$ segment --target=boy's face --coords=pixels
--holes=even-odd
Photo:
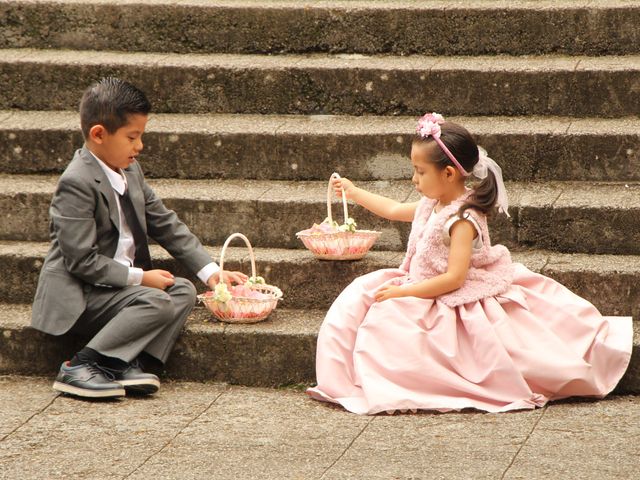
[[[96,125],[90,129],[90,146],[93,147],[92,151],[106,164],[114,170],[125,169],[134,162],[136,158],[143,148],[142,138],[148,119],[148,115],[138,114],[133,114],[128,116],[126,124],[111,134],[101,125]]]

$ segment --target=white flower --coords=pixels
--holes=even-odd
[[[231,299],[232,297],[225,282],[219,282],[215,287],[215,291],[214,300],[221,303],[225,303]]]
[[[327,218],[325,218],[321,224],[321,225],[325,224],[335,228],[339,228],[339,226],[338,222],[334,220],[330,221],[329,220],[328,216]]]
[[[357,225],[353,218],[349,217],[347,219],[344,224],[339,227],[340,230],[344,232],[349,232],[354,233],[356,230]]]
[[[249,278],[245,285],[248,286],[259,284],[266,284],[266,283],[265,279],[261,276],[257,276],[253,277],[254,276],[250,277]]]

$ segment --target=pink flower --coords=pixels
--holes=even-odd
[[[316,235],[320,235],[336,233],[340,231],[337,226],[331,225],[327,222],[322,222],[324,223],[318,224],[314,223],[310,229],[307,229],[297,233],[300,234],[307,235],[309,234]]]
[[[239,297],[255,299],[264,299],[268,298],[268,295],[264,294],[245,285],[235,285],[231,287],[230,291],[233,297]]]
[[[444,123],[445,121],[443,116],[434,112],[432,113],[428,113],[423,116],[419,119],[418,124],[416,131],[423,139],[429,136],[433,136],[435,138],[439,138],[441,133],[441,129],[440,124]]]

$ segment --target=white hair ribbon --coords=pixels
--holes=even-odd
[[[494,174],[497,187],[497,198],[496,203],[499,212],[503,213],[508,217],[510,217],[508,210],[508,198],[503,179],[501,167],[492,159],[488,155],[485,149],[481,147],[478,147],[479,155],[479,160],[474,167],[472,172],[473,176],[481,180],[485,179],[490,171]]]

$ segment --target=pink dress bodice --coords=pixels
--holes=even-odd
[[[417,282],[445,273],[448,267],[449,245],[448,229],[444,227],[472,192],[468,192],[441,210],[434,221],[428,221],[437,202],[425,197],[419,203],[414,218],[406,255],[400,268],[407,272],[411,282]],[[508,290],[513,280],[513,269],[510,254],[507,248],[501,245],[491,246],[486,217],[469,208],[465,213],[475,226],[481,239],[479,247],[473,250],[471,261],[466,281],[461,288],[437,298],[452,307],[502,294]]]

